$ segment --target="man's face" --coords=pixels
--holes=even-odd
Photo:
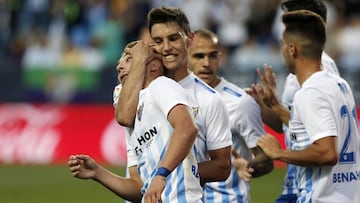
[[[118,65],[117,63],[116,69],[118,73],[118,79],[121,84],[124,84],[128,75],[131,65],[132,58],[131,56],[127,54],[123,54],[119,60],[118,61]]]
[[[170,22],[168,23],[164,23],[154,24],[151,29],[151,35],[154,42],[153,48],[155,49],[157,53],[161,54],[163,57],[162,61],[166,69],[171,70],[175,70],[181,68],[187,68],[187,58],[188,50],[189,43],[188,38],[182,29],[174,22]]]
[[[218,82],[217,77],[217,73],[220,66],[221,53],[218,49],[218,45],[217,44],[216,39],[210,39],[202,37],[195,35],[194,41],[190,47],[189,56],[189,66],[192,71],[200,78],[212,87],[216,86]]]

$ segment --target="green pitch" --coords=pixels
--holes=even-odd
[[[67,167],[63,166],[24,166],[0,165],[0,202],[3,203],[105,203],[122,203],[123,201],[115,195],[96,182],[89,180],[81,180],[72,177]],[[279,194],[285,170],[284,168],[276,168],[273,172],[260,178],[252,180],[252,191],[251,193],[252,203],[271,203]],[[112,167],[108,167],[112,172],[122,175],[125,173],[124,168]]]

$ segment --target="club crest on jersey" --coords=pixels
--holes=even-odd
[[[192,107],[193,115],[194,118],[196,118],[196,116],[197,116],[199,111],[199,107]]]
[[[144,104],[143,102],[138,108],[137,111],[137,115],[138,121],[142,121],[141,120],[142,115]]]

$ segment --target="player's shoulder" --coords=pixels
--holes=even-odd
[[[341,79],[340,77],[326,71],[320,71],[313,74],[302,84],[301,89],[297,92],[296,96],[302,98],[308,97],[309,98],[314,97],[312,96],[316,97],[316,95],[327,95],[328,93],[333,91],[338,84],[338,82],[342,80]]]
[[[190,92],[193,92],[194,95],[199,98],[204,98],[210,100],[219,96],[219,93],[213,88],[203,81],[198,77],[194,74],[192,73],[187,76],[187,77],[180,81],[179,80],[179,84]]]
[[[177,84],[177,82],[172,79],[165,76],[158,76],[158,77],[154,79],[151,83],[157,84],[162,83],[168,83]]]
[[[170,89],[175,87],[176,88],[182,88],[177,82],[172,79],[165,76],[159,76],[152,81],[149,86],[150,86],[154,89]]]
[[[214,94],[215,96],[217,93],[217,91],[206,83],[207,82],[202,81],[200,78],[193,74],[190,74],[190,76],[194,85],[197,90],[203,92],[204,94],[208,94],[210,95]]]
[[[224,97],[228,97],[230,99],[241,101],[251,101],[254,99],[250,96],[252,95],[247,94],[245,90],[244,89],[229,81],[223,78],[221,78],[221,82],[217,85],[215,89],[221,94],[222,98]]]
[[[214,108],[217,106],[224,105],[223,100],[222,102],[221,94],[216,90],[203,81],[195,75],[194,74],[190,74],[187,78],[188,82],[192,83],[187,85],[191,87],[190,93],[191,91],[193,95],[196,99],[199,104],[204,107]]]
[[[229,106],[230,104],[237,107],[238,108],[245,108],[250,109],[259,108],[257,103],[254,98],[250,95],[243,89],[235,84],[228,81],[223,78],[219,84],[216,88],[220,93],[222,98]]]

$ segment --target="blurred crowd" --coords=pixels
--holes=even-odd
[[[280,0],[0,0],[0,88],[1,92],[0,101],[57,102],[111,102],[112,87],[117,83],[116,78],[115,66],[125,44],[130,41],[138,39],[142,32],[146,32],[146,14],[151,8],[163,5],[179,7],[188,15],[192,29],[203,28],[208,28],[216,32],[219,36],[224,49],[225,57],[222,70],[225,77],[243,87],[249,85],[257,80],[255,69],[265,63],[270,64],[278,75],[279,85],[287,73],[281,58],[279,41],[282,29],[281,18]],[[358,58],[360,54],[360,0],[326,0],[328,10],[327,21],[328,37],[326,51],[335,60],[342,75],[349,81],[353,88],[360,89],[360,62]],[[354,90],[358,104],[360,100],[360,91]]]

